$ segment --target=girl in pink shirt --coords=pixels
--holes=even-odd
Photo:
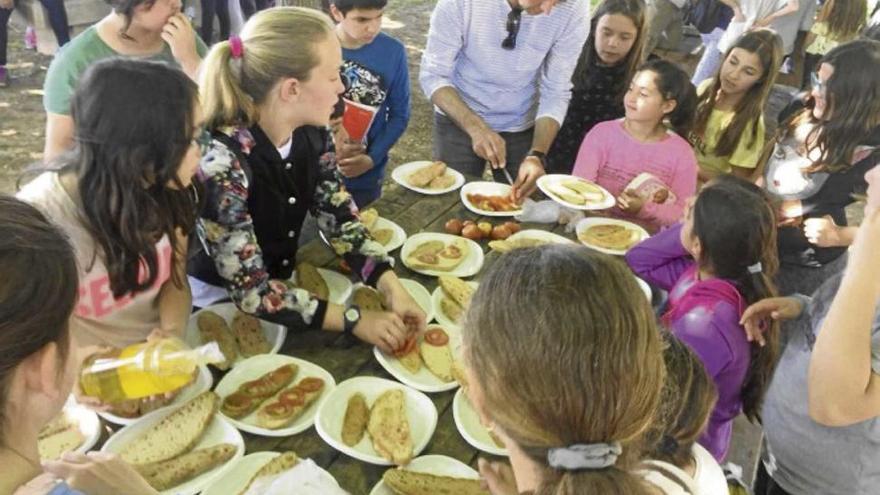
[[[693,150],[685,137],[689,131],[695,111],[696,93],[685,72],[674,64],[663,60],[653,60],[643,64],[635,75],[624,97],[625,115],[623,119],[603,122],[595,126],[587,135],[581,145],[572,174],[595,182],[617,197],[617,205],[610,210],[610,215],[637,222],[653,232],[682,219],[686,200],[696,192],[697,164]]]

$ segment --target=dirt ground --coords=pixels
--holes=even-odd
[[[7,88],[0,88],[0,193],[14,193],[16,180],[25,168],[42,160],[45,120],[42,104],[42,85],[51,58],[25,49],[23,43],[24,26],[15,23],[14,18],[10,25],[8,58],[11,83]],[[410,75],[412,83],[412,117],[406,133],[391,152],[391,164],[398,164],[430,157],[431,123],[431,107],[418,87],[418,64],[425,44],[431,10],[435,2],[431,0],[394,0],[387,9],[386,32],[402,40],[406,46],[410,61]]]

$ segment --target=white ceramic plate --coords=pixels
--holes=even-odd
[[[419,273],[431,276],[449,275],[460,277],[469,277],[478,273],[482,267],[484,259],[483,251],[479,244],[466,238],[442,233],[433,233],[427,232],[415,234],[409,237],[403,246],[400,255],[401,260],[409,268],[406,260],[410,253],[423,243],[429,241],[438,240],[448,244],[458,239],[463,240],[470,248],[464,260],[454,269],[448,272],[410,268],[412,270]]]
[[[403,228],[396,223],[380,216],[377,219],[374,226],[374,230],[383,229],[389,229],[393,231],[392,237],[387,244],[383,245],[387,252],[390,252],[402,246],[407,239],[407,235]]]
[[[637,231],[640,237],[639,242],[649,237],[649,233],[642,227],[634,223],[627,221],[618,219],[601,217],[590,217],[580,220],[576,227],[576,231],[578,238],[582,244],[592,249],[608,254],[619,256],[625,255],[628,250],[618,250],[610,249],[588,243],[582,240],[581,235],[588,229],[594,226],[601,225],[619,225]]]
[[[547,187],[551,185],[566,179],[570,179],[585,180],[574,176],[561,174],[549,174],[541,177],[537,180],[537,184],[541,191],[554,201],[568,208],[585,211],[594,210],[602,210],[610,208],[614,206],[616,202],[615,197],[609,192],[597,184],[592,183],[604,191],[605,196],[603,202],[593,203],[588,203],[584,205],[573,204],[563,200],[551,192]]]
[[[185,332],[184,339],[187,344],[193,348],[204,344],[201,338],[197,323],[199,314],[205,311],[211,311],[222,317],[230,326],[235,315],[239,312],[234,303],[223,303],[221,304],[212,305],[196,312],[191,315]],[[287,330],[285,326],[269,322],[264,320],[260,320],[260,324],[266,339],[270,343],[271,347],[270,354],[276,354],[280,349],[287,335]],[[232,364],[233,367],[245,359],[240,354]]]
[[[546,243],[567,244],[572,244],[576,243],[572,240],[554,233],[536,229],[528,229],[526,230],[522,230],[510,236],[507,240],[514,241],[520,239],[535,239],[548,242]]]
[[[485,426],[480,422],[479,415],[470,403],[462,388],[455,395],[453,401],[453,417],[457,428],[459,432],[468,444],[477,449],[494,455],[503,456],[509,455],[505,447],[500,447],[494,442]]]
[[[648,301],[650,304],[652,301],[652,291],[648,283],[638,277],[635,277],[637,282],[639,286],[645,294]]]
[[[213,384],[213,377],[207,366],[203,365],[199,367],[199,373],[195,381],[183,389],[170,404],[148,414],[151,414],[160,410],[166,410],[177,406],[190,400],[203,392],[210,390]],[[107,421],[111,423],[124,426],[133,424],[147,415],[131,418],[122,417],[108,412],[98,411],[97,414]]]
[[[417,281],[410,279],[400,279],[401,284],[406,289],[416,302],[426,314],[426,322],[429,322],[435,319],[435,311],[436,313],[431,295],[425,287]]]
[[[235,427],[216,414],[193,449],[199,449],[211,447],[223,443],[229,443],[236,446],[236,452],[229,461],[178,486],[168,490],[159,492],[163,495],[194,495],[198,493],[229,469],[235,461],[244,455],[245,447],[242,436]],[[121,429],[109,438],[100,451],[104,452],[120,453],[127,444],[159,422],[173,410],[167,408],[162,410],[155,411],[145,416],[136,422]]]
[[[65,415],[71,424],[77,427],[83,439],[81,444],[72,450],[72,452],[83,453],[87,452],[93,448],[101,437],[101,421],[96,412],[84,406],[77,403],[72,395],[68,399],[61,413]]]
[[[432,294],[432,299],[435,309],[435,316],[437,321],[441,326],[449,328],[460,328],[459,324],[451,319],[442,309],[441,301],[445,296],[442,288],[438,286]],[[465,281],[465,283],[472,287],[475,291],[477,288],[479,283],[472,281]]]
[[[341,305],[344,305],[350,296],[352,289],[352,283],[349,278],[337,272],[322,268],[317,268],[317,270],[327,284],[329,291],[329,302]],[[296,284],[296,272],[294,271],[289,280]]]
[[[330,393],[335,386],[335,380],[331,374],[319,366],[304,360],[285,355],[276,354],[255,356],[244,361],[238,366],[225,375],[223,379],[219,382],[215,390],[221,399],[235,392],[242,383],[256,379],[265,374],[284,365],[292,363],[298,365],[298,371],[289,387],[306,377],[317,377],[325,380],[325,386],[320,397],[306,409],[304,413],[286,428],[274,429],[269,429],[258,426],[255,412],[238,420],[230,418],[219,412],[227,421],[242,431],[262,436],[277,437],[286,437],[300,433],[313,425],[320,404]]]
[[[450,457],[439,455],[426,455],[415,459],[405,468],[410,471],[427,473],[436,475],[462,478],[479,479],[479,473],[460,461]],[[396,495],[396,493],[381,480],[374,487],[369,495]]]
[[[399,166],[392,171],[392,179],[403,187],[419,193],[430,195],[438,195],[447,193],[455,190],[463,186],[466,180],[463,175],[450,167],[447,167],[446,174],[452,174],[456,180],[451,186],[445,189],[430,189],[420,188],[410,185],[406,180],[409,175],[418,169],[431,164],[431,161],[414,161]]]
[[[332,447],[356,459],[372,464],[389,466],[393,464],[381,456],[374,450],[368,433],[365,433],[361,441],[353,447],[348,446],[341,440],[341,430],[349,398],[355,393],[360,392],[365,396],[367,403],[371,407],[377,398],[386,391],[392,389],[404,390],[407,416],[413,443],[413,456],[417,456],[428,444],[436,428],[438,413],[432,401],[424,394],[397,382],[375,377],[355,377],[340,383],[323,402],[320,407],[315,425],[319,436]]]
[[[432,393],[452,390],[459,386],[458,381],[445,382],[440,379],[423,365],[418,373],[413,373],[404,367],[396,357],[387,355],[374,346],[373,352],[378,362],[395,378],[402,383],[422,392]],[[432,327],[441,327],[449,337],[449,347],[452,352],[453,359],[457,359],[461,343],[461,337],[460,330],[456,327],[442,327],[438,325],[429,325],[428,330]]]
[[[246,488],[248,483],[255,474],[264,466],[273,459],[282,454],[275,452],[258,452],[247,455],[240,459],[236,460],[234,464],[225,473],[214,480],[202,493],[202,495],[222,495],[239,494]],[[325,471],[324,471],[328,477],[333,477]]]
[[[507,211],[499,211],[483,210],[472,203],[466,196],[470,194],[479,194],[487,196],[509,196],[511,191],[511,186],[507,184],[492,182],[471,182],[462,187],[460,194],[461,200],[467,209],[479,215],[495,217],[505,217],[518,215],[522,213],[522,209]]]

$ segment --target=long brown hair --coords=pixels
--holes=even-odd
[[[643,50],[647,29],[648,20],[646,14],[646,7],[643,0],[604,0],[597,7],[591,21],[591,28],[587,39],[584,45],[573,76],[572,81],[576,87],[584,87],[590,82],[590,73],[601,60],[595,49],[596,32],[599,20],[606,15],[619,15],[627,17],[636,26],[636,36],[630,51],[621,63],[626,67],[618,87],[611,89],[621,99],[629,83],[643,59]]]
[[[816,19],[817,22],[826,22],[829,37],[838,41],[847,41],[854,38],[865,25],[867,18],[867,2],[864,0],[826,0]]]
[[[649,434],[650,458],[667,462],[683,468],[689,465],[692,461],[691,449],[704,431],[717,399],[717,391],[703,364],[690,348],[669,332],[662,331],[665,348],[663,354],[667,372],[662,401],[655,426]]]
[[[484,275],[463,323],[465,359],[485,397],[485,407],[494,422],[542,469],[541,481],[534,495],[615,494],[635,495],[649,493],[644,482],[632,473],[642,456],[642,437],[651,424],[659,403],[664,376],[660,338],[651,309],[625,264],[611,257],[582,248],[555,245],[513,251],[502,256]],[[568,471],[549,467],[548,450],[572,445],[620,442],[623,451],[614,465],[603,469]]]
[[[736,47],[757,55],[761,63],[762,75],[735,106],[732,122],[722,131],[713,153],[718,156],[731,156],[743,139],[748,139],[748,146],[752,147],[759,137],[759,125],[766,102],[775,82],[782,55],[782,43],[780,38],[774,31],[767,29],[758,29],[747,33],[740,37],[735,44],[731,46],[725,54],[723,60],[727,59]],[[721,64],[713,81],[699,96],[693,130],[690,136],[690,142],[695,143],[699,140],[705,141],[704,135],[711,115],[715,107],[721,86]],[[752,125],[750,136],[746,136],[746,127]]]
[[[880,77],[880,42],[866,39],[859,39],[837,46],[820,59],[819,65],[827,63],[835,69],[826,84],[825,94],[826,104],[823,119],[815,119],[812,112],[815,102],[811,95],[807,101],[806,108],[789,118],[777,131],[776,142],[781,142],[793,134],[794,130],[801,125],[812,124],[813,128],[806,137],[807,156],[814,150],[819,150],[819,155],[808,172],[845,172],[851,168],[851,162],[856,148],[861,145],[875,132],[880,124]],[[764,153],[769,158],[771,153]]]
[[[777,293],[773,280],[778,270],[777,237],[775,213],[768,196],[762,189],[747,180],[725,174],[707,184],[698,195],[693,208],[693,235],[699,239],[701,247],[700,266],[709,270],[717,277],[735,282],[746,306],[765,298],[775,297]],[[779,354],[779,323],[772,319],[765,331],[765,346],[752,343],[750,366],[741,393],[744,414],[754,422],[759,422],[761,406]]]
[[[18,365],[28,357],[54,341],[63,357],[68,351],[68,322],[76,301],[78,286],[77,268],[73,250],[67,238],[34,207],[12,197],[0,195],[0,291],[0,446],[4,443],[3,433],[6,426],[6,403],[11,377]]]
[[[314,9],[295,7],[277,7],[259,12],[249,19],[242,29],[241,36],[243,54],[240,59],[233,59],[229,41],[223,41],[214,45],[203,63],[200,79],[201,93],[207,128],[212,130],[227,126],[252,126],[258,119],[257,105],[263,102],[276,82],[283,78],[292,77],[302,81],[308,81],[312,70],[320,61],[314,47],[329,36],[333,36],[333,26],[328,16]]]

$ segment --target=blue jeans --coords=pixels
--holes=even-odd
[[[70,41],[67,13],[64,5],[63,0],[39,0],[47,12],[49,21],[59,47]],[[0,66],[5,66],[7,62],[8,26],[8,21],[14,9],[4,9],[0,8]]]

